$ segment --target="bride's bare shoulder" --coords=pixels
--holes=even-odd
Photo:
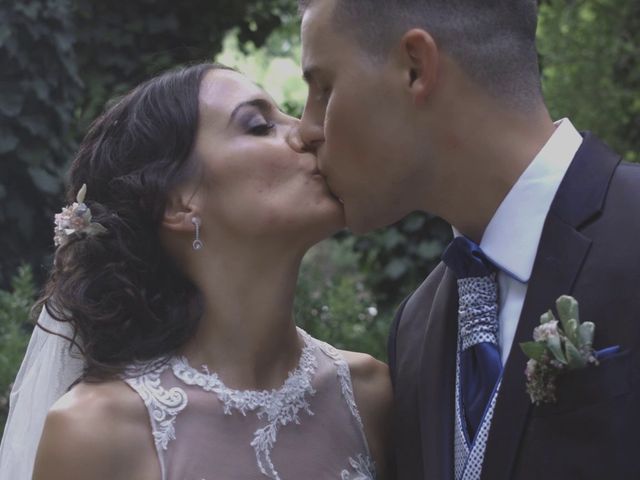
[[[116,380],[107,382],[91,383],[81,382],[75,386],[55,403],[50,410],[49,415],[64,417],[73,420],[79,420],[83,423],[90,422],[97,422],[102,423],[102,427],[107,429],[114,428],[114,419],[118,424],[120,419],[124,425],[141,417],[144,417],[145,409],[137,393],[130,388],[124,381]]]
[[[376,359],[371,355],[363,353],[347,351],[340,351],[349,365],[355,395],[358,396],[359,392],[364,404],[369,404],[373,403],[372,407],[382,408],[389,407],[392,400],[391,385],[389,371],[387,364]]]
[[[98,383],[80,383],[58,400],[50,410],[47,416],[42,437],[39,444],[34,473],[34,480],[44,479],[51,480],[74,478],[110,479],[131,478],[131,471],[146,471],[153,467],[154,450],[146,408],[137,394],[121,380]],[[145,478],[145,474],[134,478]]]

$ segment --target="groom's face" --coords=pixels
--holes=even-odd
[[[348,35],[337,32],[333,24],[333,9],[337,0],[315,0],[304,13],[301,30],[302,42],[302,68],[309,88],[308,97],[300,128],[300,134],[304,142],[317,153],[319,167],[333,192],[344,203],[347,226],[356,233],[361,233],[396,222],[413,209],[410,193],[416,191],[411,140],[407,126],[411,124],[411,101],[404,88],[406,82],[403,73],[392,60],[374,60]]]

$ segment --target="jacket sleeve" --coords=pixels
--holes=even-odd
[[[399,324],[403,314],[405,306],[411,295],[410,295],[403,300],[396,313],[393,321],[391,325],[390,332],[388,337],[387,346],[388,361],[392,384],[395,389],[396,367],[396,338]]]

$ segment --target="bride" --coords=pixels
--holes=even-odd
[[[280,112],[269,95],[237,72],[211,63],[167,72],[135,88],[96,120],[82,144],[70,170],[69,204],[56,218],[54,267],[40,303],[44,307],[12,394],[11,412],[0,454],[0,479],[27,480],[33,465],[33,480],[103,479],[178,480],[257,479],[367,479],[386,478],[391,390],[386,366],[367,355],[337,350],[296,328],[291,311],[301,258],[310,247],[343,227],[343,210],[316,169],[314,156],[303,151],[295,133],[299,121]],[[32,406],[37,399],[48,410],[51,395],[56,401],[40,422]]]

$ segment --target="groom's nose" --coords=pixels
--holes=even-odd
[[[307,150],[316,152],[320,146],[324,143],[325,139],[324,134],[324,126],[322,121],[314,115],[310,108],[305,108],[299,125],[298,126],[298,133]]]

